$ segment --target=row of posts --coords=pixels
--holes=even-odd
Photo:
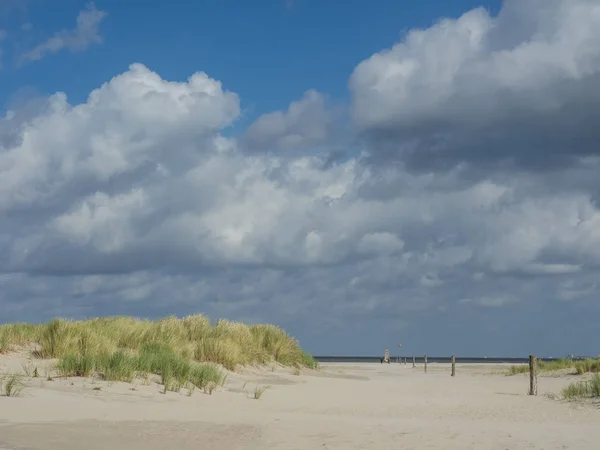
[[[529,372],[530,384],[528,392],[528,395],[537,395],[537,357],[534,355],[529,355]],[[455,355],[451,355],[451,376],[455,378],[456,372],[456,359]],[[424,354],[424,372],[427,373],[427,364],[428,366],[427,354]],[[415,368],[416,366],[415,359],[414,355],[412,358],[412,367]],[[404,365],[408,364],[407,363],[407,358],[403,358]],[[399,356],[396,362],[400,362]]]
[[[451,376],[455,376],[456,375],[455,366],[456,360],[455,355],[452,355],[451,358]],[[427,365],[428,363],[427,356],[425,353],[424,358],[424,372],[427,373]],[[412,367],[414,368],[416,367],[416,363],[415,356],[413,356],[412,359]],[[407,363],[407,358],[403,358],[404,365],[408,364]],[[399,356],[396,362],[400,362]]]

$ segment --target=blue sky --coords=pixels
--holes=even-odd
[[[468,1],[268,1],[251,3],[240,1],[171,2],[33,0],[0,3],[0,105],[0,321],[41,321],[57,316],[76,318],[120,314],[153,317],[204,312],[211,317],[280,324],[315,354],[377,354],[401,341],[408,354],[522,356],[532,352],[548,356],[597,352],[599,307],[600,231],[599,133],[600,95],[600,5],[592,0]]]
[[[10,67],[10,60],[15,57],[9,44],[5,57],[1,99],[4,103],[19,89],[30,87],[43,94],[64,91],[74,103],[83,101],[92,90],[134,62],[140,62],[171,80],[184,80],[195,71],[204,71],[222,82],[224,87],[239,94],[250,119],[264,112],[286,108],[290,100],[301,96],[306,89],[314,88],[340,100],[347,100],[347,76],[360,61],[395,42],[408,30],[415,27],[428,27],[440,17],[455,17],[474,7],[483,6],[493,11],[498,9],[499,1],[436,1],[406,2],[387,0],[368,3],[358,0],[345,1],[343,7],[335,1],[298,0],[294,1],[270,0],[251,4],[241,0],[216,0],[167,2],[155,0],[142,3],[134,1],[100,0],[94,2],[96,8],[108,14],[101,24],[103,44],[91,46],[82,54],[63,51],[18,69]],[[57,4],[46,0],[30,0],[25,7],[15,8],[4,19],[5,28],[20,48],[26,43],[35,44],[59,30],[72,29],[78,12],[86,8],[88,1],[65,0]],[[20,30],[25,22],[33,25],[30,31]]]

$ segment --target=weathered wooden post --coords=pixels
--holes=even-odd
[[[406,367],[407,363],[407,359],[405,356],[404,360],[404,364]]]
[[[427,373],[427,356],[425,353],[424,358],[424,372]]]
[[[455,355],[452,355],[451,360],[451,376],[454,377],[455,375],[455,361],[456,363]]]
[[[529,362],[530,382],[529,395],[537,395],[537,359],[535,355],[529,355]]]
[[[413,356],[412,359],[412,367],[414,368],[416,367],[415,360],[415,356]]]

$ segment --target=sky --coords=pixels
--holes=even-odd
[[[600,2],[593,0],[328,1],[312,0],[96,1],[0,0],[0,323],[120,315],[154,318],[202,313],[210,317],[280,325],[316,355],[378,355],[402,342],[404,355],[521,356],[558,356],[600,353],[600,144]]]

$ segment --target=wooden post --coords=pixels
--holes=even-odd
[[[415,360],[415,356],[413,356],[412,361],[412,367],[414,368],[416,367]]]
[[[427,356],[425,353],[424,358],[424,372],[427,373]]]
[[[406,367],[407,363],[407,359],[405,356],[404,360],[404,364]]]
[[[452,355],[451,360],[451,376],[454,377],[455,375],[455,361],[456,363],[455,355]]]
[[[529,355],[529,364],[530,378],[530,382],[529,395],[537,395],[537,359],[535,355]]]

